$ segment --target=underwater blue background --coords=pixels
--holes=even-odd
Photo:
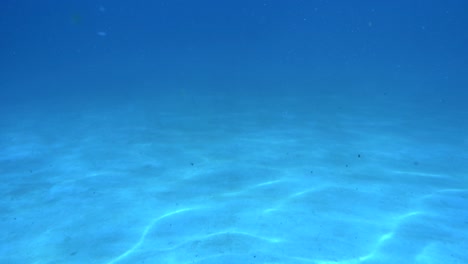
[[[172,1],[8,0],[0,2],[0,236],[0,263],[344,263],[468,263],[468,2],[460,0],[363,1],[303,0]]]

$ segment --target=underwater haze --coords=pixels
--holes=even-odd
[[[281,264],[468,264],[468,0],[397,0],[393,1],[311,0],[128,0],[3,0],[0,7],[0,264],[134,264],[139,263],[190,264]]]

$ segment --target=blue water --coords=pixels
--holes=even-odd
[[[5,0],[0,5],[0,263],[19,264],[94,263],[98,264],[171,263],[215,264],[219,263],[390,264],[468,264],[468,2],[463,0],[397,1],[206,0],[136,1],[109,0],[37,1]]]

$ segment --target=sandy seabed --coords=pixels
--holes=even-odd
[[[81,263],[314,263],[318,264],[385,263],[468,263],[468,162],[468,141],[457,128],[413,126],[413,119],[390,118],[381,120],[371,111],[362,111],[368,114],[342,113],[334,115],[316,112],[312,114],[271,108],[253,108],[248,111],[153,111],[133,106],[118,110],[104,109],[54,114],[34,113],[17,116],[13,113],[2,121],[0,133],[0,169],[2,184],[0,188],[0,263]]]

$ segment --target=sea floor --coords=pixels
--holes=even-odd
[[[468,138],[467,129],[451,123],[450,116],[446,116],[411,114],[404,110],[387,113],[367,108],[346,109],[298,104],[213,103],[216,98],[174,107],[129,104],[119,107],[76,107],[68,111],[23,111],[3,113],[0,132],[0,263],[16,264],[89,263],[109,264],[160,263],[202,264],[227,263],[295,263],[332,264],[417,263],[432,264],[468,263]]]

